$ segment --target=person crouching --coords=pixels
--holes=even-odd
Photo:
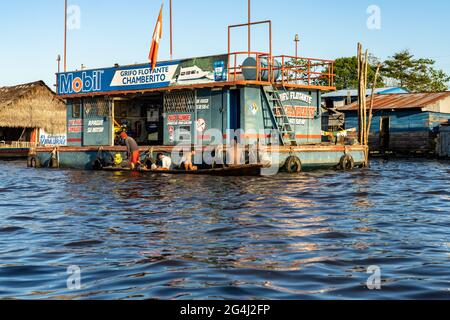
[[[124,142],[127,148],[127,156],[129,160],[129,164],[132,170],[134,170],[137,166],[139,164],[140,152],[137,142],[131,137],[128,136],[126,132],[121,132],[120,136]]]
[[[180,167],[182,170],[189,171],[197,171],[198,169],[198,167],[194,165],[192,160],[195,154],[195,151],[193,150],[189,152],[184,152],[184,154],[180,162]]]

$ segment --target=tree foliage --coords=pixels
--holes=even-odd
[[[337,90],[346,89],[358,89],[357,57],[354,57],[348,57],[340,58],[335,61],[335,85],[337,88]],[[371,56],[369,59],[368,74],[368,84],[373,83],[375,74],[376,66],[379,62],[375,57]],[[382,77],[377,80],[377,87],[384,86]]]
[[[431,59],[425,59],[421,58],[417,59],[408,50],[404,50],[395,54],[384,62],[382,70],[382,74],[386,79],[390,79],[391,83],[396,84],[413,92],[436,92],[448,90],[448,84],[450,78],[444,71],[435,69],[435,61]]]
[[[448,90],[448,84],[450,81],[450,76],[443,71],[435,68],[435,61],[431,59],[415,58],[408,50],[404,50],[395,54],[382,63],[381,76],[377,83],[377,87],[390,86],[398,86],[406,89],[412,92],[438,92]],[[338,90],[343,89],[354,89],[358,88],[357,70],[357,56],[338,58],[335,62],[335,84]],[[380,61],[375,57],[371,55],[368,70],[368,84],[373,83],[376,67]]]

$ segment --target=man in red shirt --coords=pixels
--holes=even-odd
[[[137,164],[139,163],[140,153],[139,147],[134,139],[128,136],[126,132],[121,132],[120,136],[123,140],[127,148],[127,155],[132,169],[135,169]]]

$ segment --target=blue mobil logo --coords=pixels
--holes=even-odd
[[[81,72],[67,73],[59,74],[59,81],[58,94],[75,94],[97,92],[102,91],[102,77],[105,71],[101,70],[95,71],[85,71]]]
[[[101,92],[149,89],[156,88],[166,87],[170,85],[176,80],[174,76],[178,67],[178,62],[170,62],[159,65],[152,71],[149,65],[145,65],[117,68],[111,68],[95,70],[89,70],[74,72],[62,73],[58,75],[59,80],[58,95],[70,95],[94,93]]]

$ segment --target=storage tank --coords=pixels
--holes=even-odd
[[[248,57],[243,63],[242,68],[242,72],[245,80],[251,81],[257,79],[257,72],[256,67],[257,63],[256,58],[252,57]],[[274,65],[274,69],[273,79],[277,80],[281,75],[281,63],[275,60]],[[268,77],[269,73],[268,70],[262,70],[261,73],[261,78],[260,80],[264,81],[268,81]],[[260,68],[268,68],[268,62],[267,58],[260,58]]]

